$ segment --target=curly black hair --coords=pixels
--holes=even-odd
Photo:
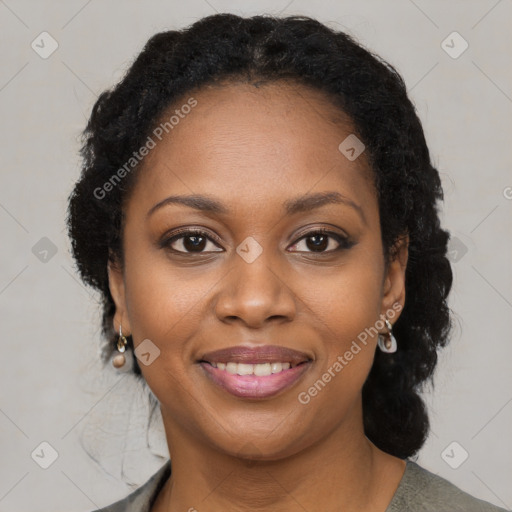
[[[99,96],[83,135],[81,176],[70,196],[67,219],[73,254],[82,280],[100,292],[103,303],[102,333],[108,341],[101,355],[105,364],[117,343],[112,321],[115,307],[109,288],[107,266],[109,260],[122,262],[123,209],[136,178],[138,165],[103,198],[96,193],[143,145],[155,124],[169,108],[205,84],[244,82],[248,83],[285,81],[322,90],[333,102],[333,108],[349,116],[358,136],[366,146],[365,154],[373,174],[378,197],[384,256],[386,263],[394,256],[398,240],[409,235],[409,255],[406,273],[406,304],[393,329],[400,349],[393,354],[384,354],[377,350],[372,368],[363,388],[364,433],[380,449],[399,458],[411,457],[421,448],[428,434],[429,422],[426,407],[420,395],[425,383],[431,382],[437,361],[437,349],[447,344],[452,324],[447,298],[452,285],[452,271],[447,255],[448,232],[440,228],[437,201],[444,197],[438,172],[431,162],[422,127],[403,80],[394,67],[341,31],[336,31],[307,16],[274,17],[266,16],[240,17],[229,13],[204,17],[184,30],[161,32],[150,38],[119,84]],[[134,372],[140,376],[141,372],[135,360]]]

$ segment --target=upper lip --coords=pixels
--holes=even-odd
[[[225,363],[232,362],[250,364],[254,364],[276,362],[290,362],[293,366],[312,359],[306,354],[293,349],[275,345],[253,346],[246,346],[240,345],[226,348],[206,353],[200,358],[200,361]]]

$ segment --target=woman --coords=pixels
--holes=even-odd
[[[446,253],[449,234],[440,227],[436,203],[443,197],[438,171],[432,166],[421,125],[397,71],[347,36],[306,17],[275,18],[263,16],[247,18],[224,14],[206,17],[185,30],[154,35],[121,82],[98,98],[85,133],[83,173],[69,201],[69,229],[75,258],[83,280],[100,291],[104,300],[103,331],[109,342],[103,357],[122,369],[126,353],[134,350],[133,371],[146,381],[160,404],[171,461],[129,497],[103,510],[113,511],[361,511],[486,511],[503,510],[472,497],[411,461],[426,439],[429,427],[426,408],[418,393],[435,369],[437,349],[447,344],[451,325],[447,299],[453,279]]]

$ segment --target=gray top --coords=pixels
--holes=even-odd
[[[505,509],[492,505],[487,502],[474,498],[446,480],[428,471],[411,460],[407,460],[405,472],[393,497],[385,512],[507,512]],[[111,505],[94,512],[149,512],[158,494],[171,474],[171,465],[169,460],[147,482],[123,499]]]

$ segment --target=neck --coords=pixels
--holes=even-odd
[[[233,456],[219,451],[191,436],[189,432],[166,420],[162,410],[172,464],[172,474],[162,490],[151,512],[201,511],[236,510],[242,512],[288,512],[300,510],[338,510],[342,502],[344,512],[360,510],[385,511],[397,487],[405,469],[405,462],[379,450],[364,435],[361,415],[359,421],[343,424],[317,443],[295,454],[276,460],[251,460]]]

